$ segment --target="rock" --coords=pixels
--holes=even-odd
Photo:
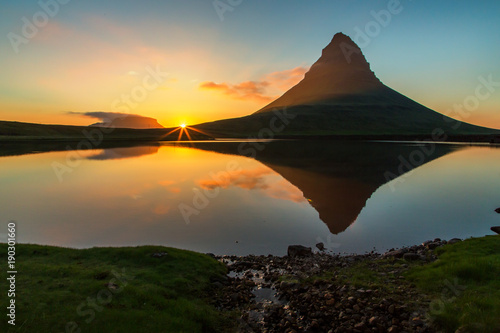
[[[398,327],[394,325],[390,327],[387,331],[389,333],[395,333],[399,332]]]
[[[354,327],[355,329],[359,330],[363,330],[367,327],[366,326],[365,322],[361,322],[357,323]]]
[[[448,243],[449,244],[454,244],[462,241],[461,239],[457,238],[453,238],[449,240]]]
[[[302,257],[312,255],[312,250],[310,247],[306,247],[301,245],[290,245],[288,248],[288,249],[287,253],[289,257]]]
[[[369,324],[369,325],[373,326],[377,324],[378,320],[378,317],[376,316],[374,316],[370,318],[368,322]]]
[[[395,310],[395,306],[392,304],[388,307],[388,311],[390,314],[394,314]]]
[[[320,242],[321,243],[317,243],[316,246],[320,251],[324,251],[325,250],[324,243]]]
[[[500,207],[496,209],[495,208],[495,212],[499,213],[500,215]]]
[[[151,256],[154,258],[161,258],[168,255],[168,253],[164,252],[160,252],[156,253],[153,253]]]
[[[438,242],[432,242],[426,245],[426,248],[430,250],[432,250],[440,246],[441,246],[440,241]]]
[[[392,256],[398,258],[404,257],[402,256],[408,251],[405,249],[398,249],[400,250],[396,250],[390,251],[384,254],[385,257],[390,256]]]
[[[409,261],[413,261],[422,259],[420,255],[416,253],[406,253],[403,255],[403,259]]]
[[[499,234],[500,234],[500,226],[493,226],[495,227],[491,227],[491,230],[496,233]]]
[[[224,287],[223,284],[217,281],[217,282],[212,283],[212,284],[215,288],[219,289]]]

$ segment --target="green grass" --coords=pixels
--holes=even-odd
[[[461,326],[469,332],[500,332],[500,236],[488,236],[481,238],[470,239],[463,242],[446,246],[437,250],[439,257],[437,261],[431,264],[413,268],[407,276],[422,290],[433,296],[434,300],[431,304],[428,314],[433,321],[446,332],[453,332]]]
[[[0,281],[2,316],[0,323],[0,332],[224,332],[232,330],[232,321],[228,317],[215,310],[209,303],[211,280],[226,274],[224,266],[208,256],[188,251],[154,246],[130,248],[95,248],[82,250],[32,245],[17,245],[16,264],[17,273],[16,288],[16,327],[7,324],[6,309],[8,300],[6,294],[8,289],[4,272]],[[7,267],[6,244],[1,244],[0,251],[2,261]],[[156,252],[168,252],[167,256],[155,259],[150,255]]]

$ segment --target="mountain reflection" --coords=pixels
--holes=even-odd
[[[214,190],[220,188],[238,187],[243,189],[252,190],[260,190],[265,195],[272,198],[287,200],[298,203],[306,201],[301,191],[289,182],[283,179],[278,180],[274,179],[275,171],[268,167],[263,166],[255,169],[240,169],[229,173],[224,171],[214,174],[210,178],[199,180],[198,185],[205,190]]]
[[[256,154],[255,159],[279,174],[291,184],[302,192],[304,197],[319,214],[320,219],[327,225],[331,233],[336,234],[343,232],[355,221],[371,196],[379,187],[394,179],[401,181],[398,177],[426,163],[459,149],[451,145],[385,143],[375,142],[340,142],[318,141],[274,141],[261,144],[262,150]],[[226,179],[218,180],[202,180],[199,186],[209,189],[220,187],[224,188],[231,185],[249,189],[268,186],[261,180],[265,170],[251,172],[247,170]],[[242,145],[251,143],[226,142],[194,142],[190,147],[214,152],[244,156]],[[290,197],[297,197],[296,193],[292,193]]]
[[[93,160],[102,160],[121,159],[138,157],[148,155],[154,154],[158,153],[159,146],[139,146],[135,147],[117,148],[104,149],[93,155],[86,157],[86,159]]]

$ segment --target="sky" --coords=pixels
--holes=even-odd
[[[31,1],[19,0],[5,2],[0,7],[0,120],[32,122],[51,124],[88,125],[97,121],[83,114],[91,112],[116,112],[136,114],[155,118],[164,126],[169,127],[247,115],[263,107],[301,80],[305,72],[318,58],[335,33],[342,32],[350,36],[361,48],[377,77],[388,86],[430,108],[466,122],[500,129],[500,0],[474,2],[459,0],[426,1],[422,0],[349,1],[323,0],[300,1],[296,0],[147,0],[140,1],[50,0]]]

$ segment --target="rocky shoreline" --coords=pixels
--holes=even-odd
[[[405,279],[404,274],[410,267],[437,260],[433,250],[443,245],[462,241],[458,239],[446,240],[436,239],[415,246],[391,250],[383,254],[373,253],[343,256],[321,251],[313,253],[310,248],[291,246],[287,256],[213,256],[228,267],[229,273],[225,280],[213,281],[215,305],[222,310],[239,312],[240,332],[283,332],[287,333],[314,332],[435,332],[428,314],[430,300],[428,296],[418,292],[414,285]]]

